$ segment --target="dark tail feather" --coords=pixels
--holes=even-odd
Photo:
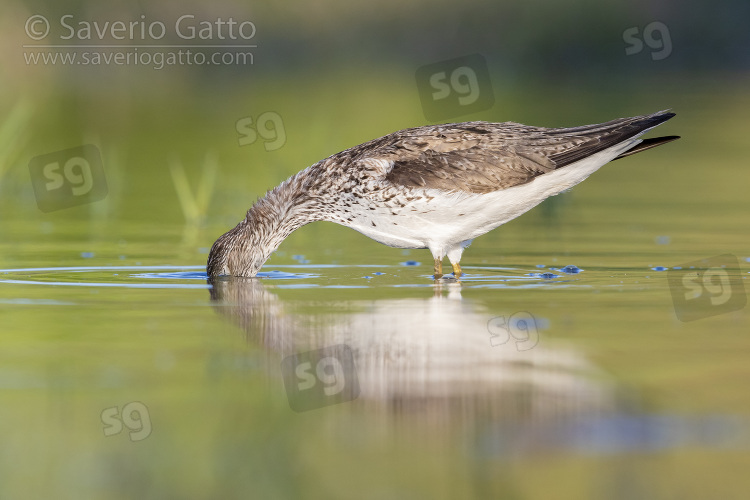
[[[622,158],[659,146],[678,139],[681,137],[679,136],[664,136],[666,137],[650,138],[645,139],[633,148],[623,153],[616,157],[613,161]]]
[[[552,155],[548,158],[555,163],[557,168],[570,164],[628,140],[645,132],[674,117],[675,113],[664,110],[653,114],[633,117],[616,119],[605,123],[569,128],[552,129],[547,131],[548,134],[575,135],[588,139],[585,143],[580,145]],[[638,148],[644,141],[625,153],[620,156],[645,148]]]

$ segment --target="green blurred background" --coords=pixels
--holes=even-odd
[[[0,38],[0,269],[76,266],[203,266],[212,241],[239,221],[256,198],[302,168],[339,151],[399,129],[427,124],[414,75],[419,67],[478,53],[487,61],[494,97],[492,108],[444,121],[511,121],[540,126],[575,126],[671,108],[678,116],[657,129],[661,135],[682,135],[681,141],[607,166],[573,191],[552,198],[532,212],[477,240],[465,254],[463,265],[503,267],[511,278],[523,278],[538,265],[575,264],[586,270],[575,287],[483,287],[468,280],[462,290],[464,309],[453,316],[483,324],[494,315],[527,309],[548,319],[547,339],[585,355],[618,389],[613,411],[680,418],[746,418],[749,414],[746,310],[689,323],[675,321],[666,280],[650,269],[728,253],[736,255],[748,275],[748,129],[750,49],[750,3],[738,1],[524,1],[302,2],[287,4],[236,2],[55,2],[3,0]],[[0,282],[0,498],[731,498],[746,498],[747,432],[723,428],[730,440],[676,441],[675,446],[623,446],[602,454],[547,447],[484,449],[484,427],[502,426],[487,399],[451,401],[441,411],[403,401],[371,406],[364,400],[301,414],[291,413],[274,367],[286,351],[258,338],[259,331],[285,332],[212,306],[207,290],[59,287]],[[430,261],[427,252],[390,249],[335,224],[315,223],[296,231],[270,259],[267,268],[310,260],[308,286],[266,285],[285,312],[263,309],[262,317],[335,325],[366,310],[381,318],[400,303],[418,309],[446,291],[431,288],[428,268],[399,268],[403,260]],[[252,64],[100,65],[33,64],[33,54],[80,53],[85,49],[24,47],[42,44],[124,44],[120,39],[62,40],[61,16],[71,15],[70,22],[161,21],[169,31],[157,44],[186,45],[170,28],[186,13],[199,21],[231,18],[255,23]],[[109,192],[101,201],[43,214],[37,206],[28,166],[33,157],[87,144],[99,147]],[[139,400],[148,406],[154,430],[143,442],[102,434],[101,412]],[[105,273],[60,273],[4,272],[6,278],[70,281],[138,281]],[[518,390],[505,403],[512,425],[534,421],[534,391]],[[363,269],[326,270],[326,265],[384,265],[391,278],[362,284]],[[276,120],[250,143],[237,126],[265,115]],[[42,14],[52,24],[48,37],[33,41],[26,32],[29,17]],[[193,43],[227,45],[218,35]],[[435,425],[430,416],[445,415],[447,425]],[[119,48],[90,49],[111,54]]]

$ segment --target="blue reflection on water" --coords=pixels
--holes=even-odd
[[[481,456],[506,457],[545,451],[574,451],[582,454],[605,455],[629,452],[653,452],[688,446],[719,448],[750,447],[750,427],[747,420],[735,416],[717,415],[690,416],[662,414],[615,414],[606,416],[594,416],[545,424],[500,424],[488,427],[479,432],[476,452]]]

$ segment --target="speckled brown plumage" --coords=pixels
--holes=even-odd
[[[507,123],[470,122],[420,127],[402,130],[337,153],[300,172],[269,192],[249,210],[245,219],[215,242],[210,253],[207,268],[208,275],[255,276],[272,251],[294,230],[309,222],[325,220],[351,227],[385,244],[405,248],[430,248],[435,259],[437,276],[439,260],[448,255],[456,271],[461,253],[473,238],[519,215],[548,197],[576,184],[606,162],[677,139],[669,137],[641,141],[638,136],[672,117],[673,113],[663,111],[651,115],[623,118],[600,124],[569,128],[546,128]]]

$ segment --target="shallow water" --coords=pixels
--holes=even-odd
[[[212,241],[235,224],[259,193],[322,157],[400,127],[425,122],[412,90],[396,77],[352,76],[348,68],[341,80],[308,74],[311,91],[304,93],[290,77],[261,82],[250,103],[244,88],[230,89],[210,103],[174,79],[125,106],[120,96],[54,93],[28,128],[36,132],[0,181],[0,498],[379,498],[744,499],[750,483],[745,471],[750,460],[750,378],[747,292],[750,266],[746,81],[721,96],[713,88],[655,94],[652,87],[610,92],[588,88],[520,90],[479,119],[515,119],[527,110],[561,125],[625,115],[637,106],[620,104],[627,94],[645,112],[673,105],[679,116],[663,126],[665,134],[683,133],[681,141],[608,165],[568,193],[554,197],[527,214],[475,240],[461,260],[466,276],[433,281],[430,253],[386,248],[351,230],[327,223],[309,224],[291,235],[265,265],[261,279],[207,281],[203,267]],[[30,157],[84,141],[83,132],[97,131],[110,191],[105,200],[44,214],[37,208],[27,166]],[[289,101],[283,116],[289,128],[287,145],[277,151],[238,147],[234,126],[240,107],[272,108]],[[219,149],[216,186],[192,220],[179,202],[167,158],[180,155],[191,187],[204,186],[206,150]],[[711,258],[714,277],[675,275]],[[602,104],[602,110],[581,109],[581,102]],[[735,263],[713,257],[732,254]],[[388,98],[372,98],[375,87]]]
[[[370,498],[395,497],[413,488],[429,498],[487,497],[517,490],[533,496],[539,479],[581,475],[564,494],[593,498],[616,487],[634,493],[653,491],[652,467],[702,468],[712,463],[740,464],[750,450],[750,424],[744,378],[732,376],[745,368],[746,324],[744,309],[686,324],[676,319],[665,271],[655,271],[648,265],[605,267],[592,264],[598,257],[577,257],[576,273],[570,257],[527,258],[515,254],[508,260],[529,260],[529,265],[466,264],[464,277],[433,281],[430,268],[417,261],[369,265],[325,264],[268,264],[259,279],[220,279],[208,283],[203,266],[92,265],[0,269],[0,301],[4,327],[0,382],[4,446],[0,458],[4,492],[41,494],[62,484],[65,497],[106,495],[116,490],[126,497],[150,491],[177,491],[179,496],[195,496],[195,490],[218,492],[252,491],[260,497],[345,497],[355,490],[372,492]],[[31,484],[8,472],[33,469],[51,479]],[[177,479],[161,472],[176,466],[188,473]],[[476,252],[480,261],[490,248],[480,245]],[[673,486],[671,479],[660,478],[659,488]],[[98,264],[95,257],[78,257],[86,264]],[[382,248],[385,255],[401,251]]]

